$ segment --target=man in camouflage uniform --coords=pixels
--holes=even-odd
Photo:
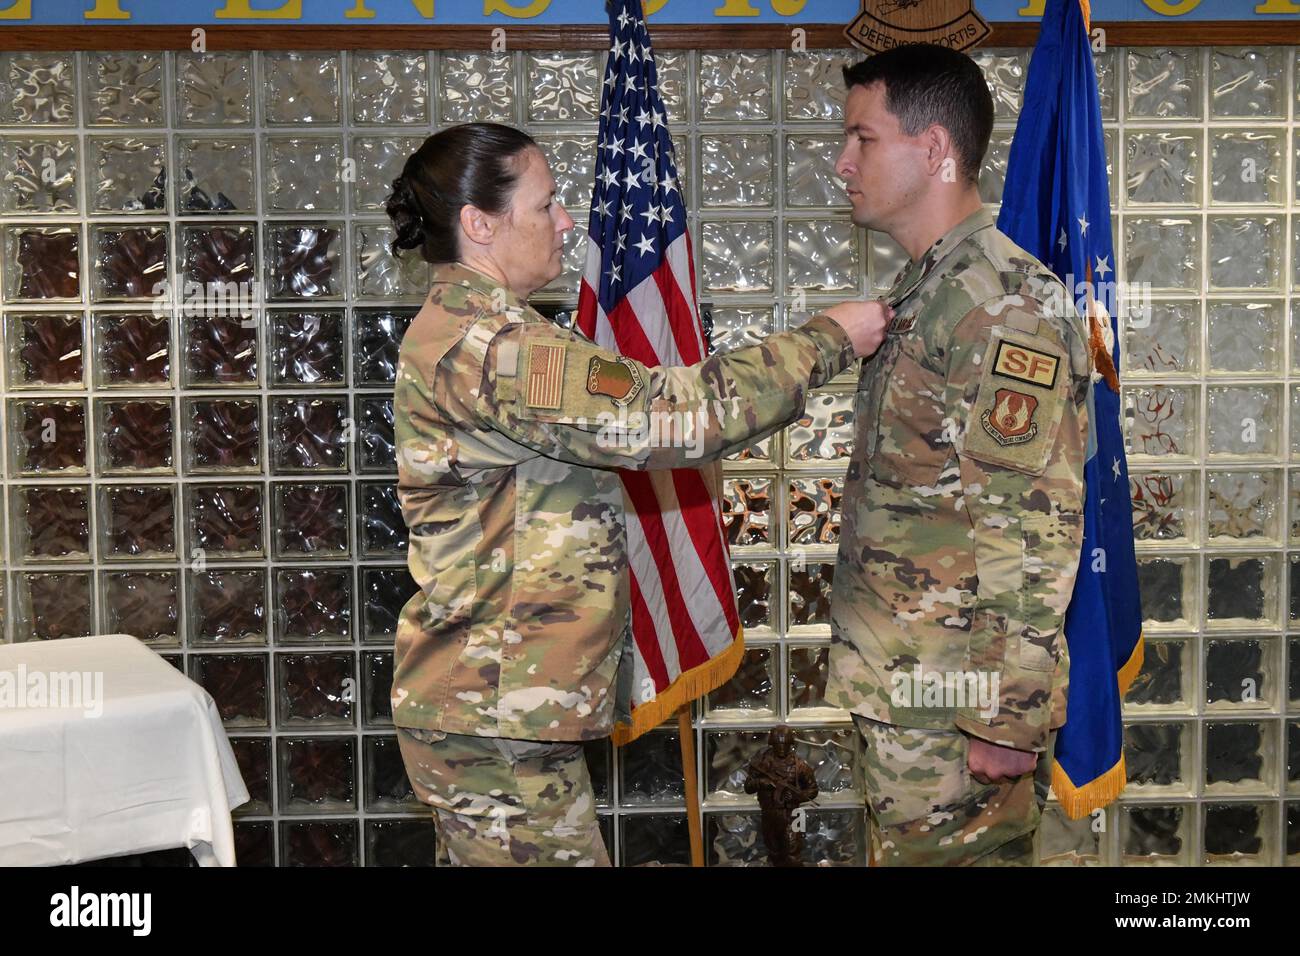
[[[648,368],[549,322],[508,287],[462,262],[435,265],[430,295],[402,341],[395,390],[395,434],[401,506],[409,531],[409,567],[421,590],[403,608],[396,639],[392,703],[400,748],[418,797],[433,807],[446,862],[475,865],[608,865],[581,743],[610,735],[618,698],[629,693],[616,679],[629,637],[629,592],[622,483],[615,470],[697,466],[743,448],[789,423],[801,413],[808,390],[820,386],[879,343],[887,312],[880,304],[846,303],[757,345],[712,357],[691,368]],[[845,332],[844,311],[875,310],[874,342]]]
[[[1044,266],[997,231],[975,184],[992,125],[992,102],[980,72],[968,57],[941,47],[908,45],[847,68],[846,145],[836,165],[854,204],[854,222],[893,235],[911,259],[886,298],[896,311],[882,349],[862,366],[855,403],[855,443],[845,485],[843,522],[832,596],[828,698],[851,712],[864,740],[864,784],[873,825],[873,865],[1028,863],[1050,776],[1054,729],[1064,723],[1068,654],[1062,628],[1081,549],[1089,362],[1083,326],[1061,284]]]

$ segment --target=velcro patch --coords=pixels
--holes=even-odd
[[[587,392],[592,395],[602,395],[610,397],[616,406],[625,407],[630,404],[643,387],[642,377],[633,363],[621,357],[612,361],[597,355],[590,359],[587,380]]]
[[[560,409],[563,392],[566,344],[562,342],[530,342],[526,371],[525,403],[531,407],[545,409]]]
[[[564,337],[554,329],[540,329],[526,331],[521,338],[519,352],[521,359],[514,387],[517,414],[528,420],[560,423],[599,424],[604,416],[643,411],[650,399],[653,378],[643,365],[577,337]]]
[[[1003,339],[999,341],[993,367],[994,371],[1000,375],[1043,388],[1052,389],[1055,385],[1059,362],[1059,358],[1048,353],[1014,342]]]
[[[1053,343],[1039,337],[1033,337],[1034,344],[1024,341],[1029,336],[1004,328],[994,328],[987,354],[995,357],[993,361],[984,363],[980,384],[958,452],[964,457],[1034,475],[1042,474],[1048,463],[1066,406],[1068,383],[1058,382],[1056,372],[1063,355],[1052,353]],[[1025,386],[1009,387],[1007,378],[1025,382]]]

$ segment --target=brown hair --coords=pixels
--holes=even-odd
[[[940,125],[949,132],[964,177],[968,183],[975,183],[991,136],[994,114],[994,104],[987,84],[977,64],[963,53],[936,44],[905,44],[871,56],[842,71],[846,86],[884,84],[887,110],[898,119],[901,132],[914,137],[932,124]]]
[[[492,214],[502,214],[510,205],[520,172],[513,160],[527,148],[539,148],[535,140],[523,131],[497,123],[473,123],[453,126],[430,136],[407,160],[400,175],[392,183],[392,191],[384,205],[396,232],[389,249],[397,256],[399,249],[418,248],[421,258],[430,263],[452,262],[459,258],[456,228],[461,207],[469,204]]]

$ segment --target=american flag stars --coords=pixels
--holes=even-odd
[[[611,309],[619,296],[652,274],[670,243],[685,232],[686,212],[679,185],[673,146],[657,84],[656,66],[643,19],[622,9],[614,22],[617,32],[609,48],[597,146],[597,163],[588,232],[603,254],[598,300],[605,309]]]

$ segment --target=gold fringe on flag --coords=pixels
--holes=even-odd
[[[1129,660],[1118,672],[1118,680],[1121,697],[1127,694],[1133,682],[1141,671],[1144,661],[1144,636],[1141,631]]]
[[[1063,769],[1059,763],[1054,763],[1052,773],[1052,789],[1058,801],[1069,819],[1079,819],[1113,802],[1125,788],[1127,777],[1124,757],[1121,749],[1119,761],[1103,774],[1082,786],[1076,786]],[[1140,633],[1130,658],[1117,673],[1117,682],[1121,698],[1126,695],[1136,677],[1141,671],[1144,659],[1144,636]]]
[[[1114,801],[1122,791],[1126,783],[1126,770],[1123,754],[1112,768],[1082,787],[1076,787],[1059,763],[1054,763],[1052,774],[1052,788],[1067,817],[1073,820],[1081,818]]]
[[[685,704],[720,687],[734,676],[744,653],[743,627],[726,650],[704,663],[682,673],[653,700],[640,705],[633,710],[631,724],[618,722],[613,728],[612,737],[615,746],[624,746],[646,732],[660,725]]]

